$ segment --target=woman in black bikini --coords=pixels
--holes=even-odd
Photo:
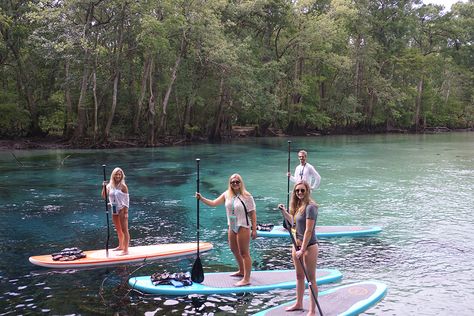
[[[279,203],[278,207],[286,220],[292,227],[291,231],[295,238],[297,249],[293,246],[292,249],[292,258],[296,270],[297,284],[296,290],[297,298],[296,302],[285,310],[290,311],[299,310],[303,308],[303,299],[305,288],[305,275],[302,267],[299,258],[303,259],[304,265],[316,297],[318,290],[316,282],[316,272],[317,260],[319,249],[318,242],[315,233],[315,229],[318,211],[318,206],[312,199],[310,195],[310,187],[307,182],[303,181],[295,184],[291,198],[289,214],[284,205]],[[315,301],[311,299],[310,309],[307,315],[315,315],[316,309]]]

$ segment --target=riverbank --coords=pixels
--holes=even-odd
[[[104,143],[100,143],[87,140],[79,143],[73,143],[67,140],[57,136],[47,136],[45,137],[19,138],[11,139],[0,139],[0,150],[20,150],[43,149],[102,149],[125,148],[138,148],[149,147],[139,139],[115,139]],[[345,131],[344,133],[337,133],[321,134],[314,132],[309,132],[303,135],[288,135],[280,130],[274,130],[265,137],[319,136],[336,135],[343,135],[384,134],[415,133],[407,130],[394,130],[387,132],[376,131],[378,132]],[[196,137],[191,140],[183,138],[169,136],[158,140],[154,147],[173,146],[192,144],[205,142],[209,141],[206,138]],[[451,129],[444,127],[433,127],[417,133],[424,134],[442,133],[453,132],[473,132],[474,128],[462,129]],[[253,128],[247,128],[239,127],[236,131],[232,133],[232,137],[226,140],[239,138],[256,137]]]
[[[20,138],[8,140],[4,140],[0,139],[0,150],[17,150],[52,149],[103,149],[126,148],[138,148],[149,147],[144,143],[135,139],[117,139],[106,142],[98,142],[90,141],[74,142],[58,137],[50,137],[46,136],[41,138]],[[157,141],[154,147],[173,146],[197,143],[207,141],[204,139],[194,139],[191,141],[174,137],[167,137],[158,141]]]

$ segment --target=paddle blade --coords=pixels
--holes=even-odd
[[[193,265],[191,273],[191,278],[193,282],[198,283],[202,283],[204,280],[204,273],[200,257],[197,257],[196,260]]]

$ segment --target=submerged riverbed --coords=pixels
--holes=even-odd
[[[287,139],[281,138],[240,139],[230,144],[209,144],[153,149],[0,151],[0,255],[0,315],[37,314],[58,315],[132,314],[136,315],[227,314],[249,314],[293,298],[295,290],[278,290],[260,294],[195,296],[173,298],[143,295],[129,290],[127,278],[162,271],[174,272],[191,270],[195,256],[119,267],[84,270],[51,270],[28,263],[28,256],[55,252],[66,247],[77,246],[84,250],[104,248],[107,232],[104,204],[100,197],[103,164],[107,164],[107,175],[116,165],[124,168],[131,195],[130,230],[133,245],[196,241],[196,202],[193,196],[196,189],[195,157],[201,159],[201,192],[208,197],[216,196],[225,190],[229,175],[235,172],[242,174],[248,190],[256,197],[258,222],[280,224],[281,220],[276,204],[286,202]],[[297,163],[297,149],[307,149],[310,161],[322,176],[321,188],[313,194],[320,206],[318,225],[375,225],[383,227],[383,233],[369,238],[343,238],[322,240],[318,267],[339,269],[343,274],[342,284],[369,279],[381,280],[389,286],[387,297],[365,314],[375,315],[472,315],[474,295],[474,246],[472,232],[474,225],[474,132],[425,135],[383,135],[292,138],[292,171]],[[201,240],[212,242],[216,249],[200,257],[206,272],[234,271],[235,263],[227,245],[224,207],[213,208],[201,206]],[[251,243],[251,251],[254,269],[287,269],[293,267],[289,255],[290,240],[259,238]],[[112,229],[112,247],[117,243]],[[334,285],[324,285],[322,290]]]

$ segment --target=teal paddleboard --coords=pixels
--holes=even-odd
[[[174,295],[205,294],[203,295],[255,292],[263,292],[275,289],[288,289],[296,287],[296,277],[295,270],[268,270],[264,271],[251,271],[250,285],[237,287],[233,285],[242,278],[229,276],[230,272],[205,273],[204,281],[201,284],[195,283],[189,286],[176,287],[172,285],[154,285],[151,280],[151,276],[142,276],[130,278],[129,283],[130,287],[144,293],[166,295]],[[342,278],[342,274],[338,270],[332,269],[317,269],[317,284],[324,284],[338,281]]]
[[[316,226],[316,236],[319,238],[349,237],[357,237],[368,236],[376,234],[381,232],[383,230],[377,226]],[[271,231],[257,231],[257,236],[264,237],[288,237],[288,231],[282,226],[274,226]]]
[[[336,287],[319,293],[318,297],[318,301],[324,316],[348,316],[357,315],[365,311],[379,302],[387,294],[387,286],[381,282],[375,281],[365,281]],[[270,315],[274,316],[283,315],[299,316],[308,314],[309,300],[313,297],[305,296],[303,303],[303,309],[295,311],[288,312],[284,309],[296,303],[293,301],[264,310],[253,316],[265,316]]]

